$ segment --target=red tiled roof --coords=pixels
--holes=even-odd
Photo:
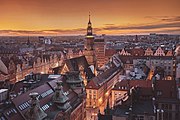
[[[86,88],[90,89],[88,88],[92,89],[90,88],[96,89],[100,88],[102,85],[108,81],[110,81],[108,80],[112,78],[111,77],[117,74],[121,69],[120,67],[111,67],[111,68],[107,70],[101,74],[95,77],[90,81],[86,87]]]
[[[152,81],[140,80],[129,80],[130,88],[133,87],[143,87],[148,88],[152,87]],[[119,87],[128,87],[128,80],[123,80],[119,82],[118,82],[113,89],[114,90],[120,90],[121,88]]]
[[[159,95],[158,98],[176,98],[177,94],[176,85],[176,81],[174,80],[157,80],[156,83],[156,89],[158,93],[158,91],[162,92],[162,95]]]
[[[94,82],[94,80],[90,80],[90,81],[86,87],[88,89],[92,89],[90,88],[94,89],[98,89],[98,87]]]
[[[106,49],[105,52],[105,56],[111,56],[115,54],[116,52],[116,50],[114,49]]]
[[[70,71],[79,71],[80,66],[82,66],[83,67],[85,72],[87,76],[87,77],[91,78],[95,76],[94,75],[91,70],[90,71],[89,65],[85,57],[86,56],[79,56],[81,57],[77,57],[69,59],[66,60],[65,63]]]
[[[140,48],[133,48],[135,49],[131,49],[131,55],[134,56],[143,56],[145,52],[144,49]]]

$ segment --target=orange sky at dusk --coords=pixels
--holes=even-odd
[[[93,24],[94,32],[97,34],[148,34],[153,32],[160,33],[176,34],[180,34],[180,0],[0,0],[0,36],[5,35],[60,35],[85,34],[88,20],[88,16],[89,10],[91,13],[91,20]]]

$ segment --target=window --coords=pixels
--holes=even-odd
[[[5,113],[9,116],[13,114],[17,113],[17,111],[13,108],[11,109],[7,112]]]
[[[157,91],[157,95],[160,96],[162,95],[162,91]]]
[[[169,120],[172,120],[172,113],[169,113]]]
[[[2,116],[1,115],[0,120],[7,120]]]
[[[21,111],[24,110],[30,106],[29,101],[28,101],[24,103],[23,102],[20,106],[19,104],[19,108]]]
[[[93,98],[96,99],[96,95],[94,95]]]
[[[167,112],[164,113],[164,118],[167,118],[168,116]]]
[[[171,72],[168,72],[169,75],[171,75]]]
[[[53,90],[51,89],[49,90],[48,90],[42,93],[40,96],[43,98],[51,94],[52,92],[53,94]]]
[[[168,109],[168,104],[165,104],[165,109]]]
[[[171,68],[171,66],[168,66],[169,71]]]
[[[169,109],[172,109],[172,105],[170,103],[169,105]]]
[[[48,109],[49,107],[48,103],[47,105],[46,103],[43,107],[42,105],[42,110],[44,111]]]
[[[179,120],[177,119],[179,119],[179,113],[176,113],[175,115],[175,119]]]
[[[144,116],[137,116],[137,120],[144,120]]]
[[[176,108],[175,108],[177,112],[179,109],[179,105],[176,105]]]
[[[161,108],[164,109],[164,104],[163,105],[162,103]]]
[[[92,95],[89,95],[89,99],[93,98],[92,97]]]

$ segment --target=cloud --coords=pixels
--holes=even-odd
[[[113,24],[104,24],[104,27],[97,28],[93,28],[93,32],[99,34],[103,34],[124,33],[130,34],[133,33],[139,33],[140,35],[140,32],[145,33],[151,32],[164,33],[175,33],[180,34],[180,16],[146,16],[146,18],[151,19],[157,19],[158,21],[158,22],[143,24],[139,24],[124,26]],[[77,28],[73,29],[60,29],[42,30],[34,30],[36,31],[30,30],[0,30],[0,35],[36,35],[34,36],[43,35],[73,35],[78,34],[85,35],[86,33],[86,28]]]
[[[126,26],[109,26],[102,28],[105,30],[140,30],[145,29],[143,30],[154,29],[171,28],[175,28],[180,27],[180,22],[175,22],[173,23],[163,23],[155,24],[141,25]]]
[[[68,30],[60,29],[45,30],[38,30],[34,31],[28,30],[0,30],[0,35],[4,35],[2,34],[9,35],[52,35],[67,34],[78,34],[83,33],[87,30],[82,28],[78,28],[76,29],[66,29]]]
[[[180,21],[180,16],[176,16],[176,17],[167,18],[163,18],[161,19],[162,21],[171,22],[175,22]]]
[[[180,21],[180,16],[147,16],[144,18],[156,20],[163,22],[176,22]]]
[[[103,24],[106,26],[111,26],[116,24]]]

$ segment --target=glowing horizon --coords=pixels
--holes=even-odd
[[[46,35],[50,36],[67,35],[84,35],[86,32],[89,10],[91,13],[91,20],[93,25],[93,29],[95,34],[106,34],[110,35],[129,34],[144,34],[155,33],[176,34],[180,34],[180,2],[177,0],[153,0],[149,1],[139,0],[134,1],[128,0],[112,0],[114,1],[104,0],[100,1],[94,0],[89,1],[85,0],[79,0],[75,2],[72,0],[64,1],[66,0],[30,0],[32,1],[18,0],[9,1],[7,0],[0,0],[0,9],[1,13],[0,20],[0,36],[28,36],[33,36]]]

